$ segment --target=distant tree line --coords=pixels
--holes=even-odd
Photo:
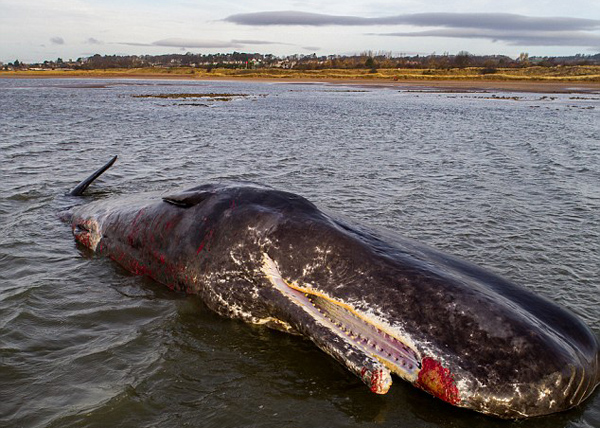
[[[457,54],[403,55],[394,55],[390,52],[375,52],[369,51],[354,55],[337,55],[319,56],[315,54],[307,55],[293,55],[281,57],[269,54],[235,52],[212,54],[196,54],[192,53],[157,55],[94,55],[90,57],[65,61],[59,57],[56,61],[47,61],[37,64],[25,64],[17,60],[4,66],[5,69],[42,68],[68,68],[89,70],[96,69],[155,67],[183,67],[202,68],[209,71],[214,68],[281,68],[305,70],[334,69],[370,69],[374,71],[378,69],[401,68],[430,69],[443,69],[473,67],[481,67],[484,72],[494,73],[497,68],[507,68],[524,67],[533,65],[546,66],[573,65],[600,65],[600,54],[590,55],[577,54],[573,56],[551,57],[531,57],[525,52],[515,59],[502,55],[473,55],[466,51],[462,51]]]

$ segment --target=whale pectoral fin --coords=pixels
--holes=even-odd
[[[112,159],[86,179],[77,185],[69,194],[72,196],[81,196],[91,183],[101,175],[109,168],[114,164],[117,159],[116,154]]]
[[[205,200],[214,194],[212,192],[204,191],[200,192],[185,192],[177,194],[165,196],[162,198],[164,202],[184,208],[189,208],[193,206],[197,205]]]

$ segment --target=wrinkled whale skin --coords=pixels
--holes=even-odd
[[[153,195],[110,198],[81,205],[72,210],[71,225],[76,239],[87,248],[112,259],[134,274],[148,276],[172,289],[199,295],[208,307],[222,315],[305,336],[360,377],[375,392],[384,393],[389,388],[391,371],[419,388],[451,404],[503,418],[520,418],[549,414],[577,406],[593,392],[600,380],[598,339],[578,317],[546,299],[474,265],[389,232],[375,231],[329,215],[301,196],[256,185],[219,183],[202,185],[164,197]]]

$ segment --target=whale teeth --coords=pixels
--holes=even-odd
[[[349,309],[324,297],[306,292],[301,292],[300,296],[304,296],[303,303],[308,307],[312,306],[311,311],[313,315],[327,322],[331,328],[341,336],[355,344],[368,355],[384,363],[389,367],[396,367],[395,371],[403,376],[416,376],[412,371],[420,365],[411,360],[415,352],[400,339],[394,337],[393,333],[379,327],[358,316]],[[408,357],[404,358],[406,353]]]

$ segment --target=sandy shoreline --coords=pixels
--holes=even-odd
[[[430,81],[414,80],[406,80],[394,82],[386,81],[369,81],[363,82],[355,80],[349,81],[343,81],[334,80],[325,82],[328,83],[350,85],[368,87],[387,87],[396,88],[400,90],[418,91],[457,92],[521,92],[544,93],[591,93],[600,94],[600,84],[581,84],[574,82],[530,82],[488,81],[466,80],[462,81],[448,80],[435,80]]]
[[[326,84],[347,86],[392,88],[400,90],[413,91],[460,92],[514,92],[584,94],[600,94],[600,83],[594,82],[561,81],[557,82],[516,80],[512,81],[500,80],[478,80],[474,79],[448,80],[439,79],[433,80],[402,79],[397,81],[389,79],[362,79],[324,78],[320,77],[308,78],[249,77],[227,76],[188,76],[179,74],[131,73],[91,74],[84,75],[78,74],[42,74],[0,73],[0,79],[60,79],[113,80],[119,79],[134,80],[167,80],[190,81],[229,81],[252,82],[308,84]]]

